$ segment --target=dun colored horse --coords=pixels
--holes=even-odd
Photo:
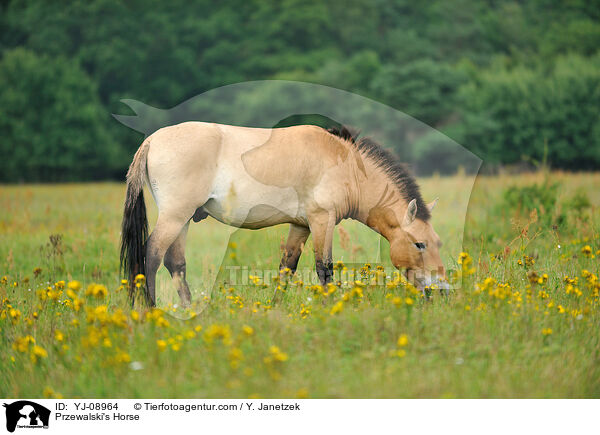
[[[291,224],[280,267],[295,271],[305,242],[312,233],[317,274],[323,286],[331,280],[333,273],[332,242],[335,225],[345,218],[358,220],[386,238],[390,244],[390,256],[394,266],[411,273],[420,289],[433,284],[446,288],[445,273],[439,253],[440,241],[430,222],[430,213],[436,203],[425,205],[414,177],[389,153],[369,138],[362,138],[345,127],[327,130],[317,126],[305,125],[272,129],[251,128],[198,122],[188,122],[160,129],[146,139],[135,154],[127,175],[127,190],[122,225],[121,266],[130,279],[138,273],[145,273],[147,303],[156,305],[155,280],[162,258],[176,284],[183,305],[190,304],[191,296],[186,279],[185,242],[190,221],[198,222],[210,216],[223,223],[240,228],[257,229],[284,223]],[[158,207],[158,220],[149,238],[143,190],[144,182],[148,185]]]

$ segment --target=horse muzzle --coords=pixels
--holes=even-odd
[[[443,274],[441,277],[437,275],[426,275],[413,274],[409,273],[408,275],[409,281],[412,281],[417,288],[423,292],[426,297],[433,293],[435,290],[439,290],[441,294],[448,296],[449,294],[450,286],[446,277]]]

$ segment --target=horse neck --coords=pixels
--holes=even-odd
[[[407,202],[402,195],[398,187],[382,169],[375,163],[369,161],[365,163],[366,179],[360,183],[360,187],[359,200],[355,219],[370,227],[387,238],[389,237],[382,225],[377,226],[378,219],[383,219],[384,215],[396,220],[395,225],[400,226],[407,209]]]

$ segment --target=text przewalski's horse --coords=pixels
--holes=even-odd
[[[152,306],[156,305],[155,284],[156,272],[162,260],[175,281],[183,306],[191,302],[191,294],[186,280],[185,241],[190,220],[198,222],[210,215],[220,222],[236,227],[254,229],[289,223],[290,230],[280,267],[295,271],[304,243],[312,233],[317,275],[324,286],[332,277],[332,242],[335,225],[343,219],[356,219],[386,238],[390,244],[390,257],[395,267],[411,272],[420,288],[434,284],[447,289],[444,269],[439,253],[440,239],[430,223],[430,213],[435,203],[425,205],[414,178],[390,153],[368,138],[360,138],[345,127],[327,130],[317,126],[305,125],[272,129],[253,128],[197,122],[187,122],[160,129],[146,139],[136,153],[127,174],[127,189],[122,226],[121,266],[131,281],[138,272],[146,275],[146,300]],[[144,183],[148,184],[158,208],[158,217],[155,228],[149,237],[143,190]]]

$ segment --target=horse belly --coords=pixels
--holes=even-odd
[[[240,228],[258,229],[283,223],[297,223],[301,224],[307,221],[295,190],[291,188],[282,188],[264,185],[254,181],[239,182],[228,181],[219,183],[218,182],[213,194],[203,207],[207,213],[220,222]]]

